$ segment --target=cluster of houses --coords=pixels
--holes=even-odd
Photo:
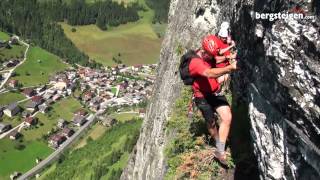
[[[152,87],[155,77],[152,73],[155,69],[157,65],[141,65],[129,67],[122,65],[117,65],[116,67],[108,68],[102,70],[87,68],[69,69],[63,72],[57,74],[51,77],[49,85],[45,85],[37,88],[26,88],[22,90],[22,94],[24,94],[27,100],[21,108],[17,102],[13,102],[6,106],[0,107],[0,117],[4,115],[9,117],[13,117],[18,115],[23,118],[24,126],[31,127],[37,124],[37,119],[33,117],[36,113],[47,113],[53,103],[60,99],[71,95],[77,87],[80,91],[80,94],[77,98],[83,102],[87,108],[93,111],[105,110],[109,107],[113,107],[130,106],[141,102],[149,98],[151,94]],[[57,148],[68,138],[75,132],[74,128],[83,126],[87,121],[88,111],[81,109],[76,112],[71,120],[72,123],[67,123],[68,121],[61,119],[57,120],[57,126],[60,130],[51,135],[48,140],[48,144],[53,148]],[[0,134],[11,129],[11,125],[2,123],[0,126]],[[107,119],[101,122],[106,126],[111,126],[117,122],[113,119]],[[10,139],[17,139],[22,135],[15,130],[10,133]],[[16,88],[19,83],[17,80],[11,80],[7,83],[9,87]],[[144,75],[143,79],[141,74]]]
[[[103,70],[92,69],[88,68],[79,68],[77,72],[79,79],[78,79],[81,91],[84,92],[80,98],[92,111],[104,110],[110,107],[117,106],[117,107],[126,105],[130,106],[136,104],[138,104],[143,101],[150,97],[153,83],[156,77],[151,73],[156,69],[156,65],[141,65],[128,67],[124,65],[117,65],[117,66]],[[149,73],[147,77],[141,78],[140,73]]]
[[[73,87],[70,82],[66,79],[62,78],[57,78],[54,84],[48,86],[46,85],[36,88],[26,88],[22,90],[22,94],[25,95],[27,102],[20,106],[18,102],[13,102],[9,105],[0,107],[0,118],[5,115],[11,118],[16,116],[20,116],[24,123],[24,127],[29,128],[37,123],[37,119],[32,116],[36,113],[41,113],[46,114],[49,110],[50,106],[62,98],[71,95],[72,91],[73,91]],[[10,139],[18,139],[21,135],[16,131],[12,131],[9,135]],[[10,80],[7,85],[13,88],[17,86],[18,82],[17,80]],[[0,126],[2,129],[0,132],[0,134],[4,132],[9,129],[6,127],[11,127],[10,123],[9,125],[2,124]]]
[[[27,88],[22,90],[22,94],[24,94],[28,100],[26,104],[25,102],[24,109],[20,107],[17,102],[13,102],[7,106],[1,107],[0,108],[0,118],[3,114],[9,117],[13,117],[19,114],[20,112],[22,117],[27,117],[37,112],[46,113],[48,112],[50,105],[57,101],[63,97],[69,96],[71,93],[71,89],[62,89],[58,87],[54,86],[50,88],[47,89],[47,85],[46,87],[45,85],[35,89],[33,88]],[[11,80],[8,84],[16,82],[16,80]]]
[[[69,138],[75,133],[74,127],[80,127],[84,125],[87,121],[86,116],[87,118],[88,112],[84,109],[80,109],[75,112],[74,111],[74,116],[70,123],[67,121],[63,119],[59,119],[57,122],[57,127],[59,130],[60,131],[56,132],[49,137],[48,139],[48,143],[51,147],[56,149],[57,148],[64,142]]]

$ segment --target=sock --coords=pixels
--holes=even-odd
[[[224,153],[225,149],[225,143],[218,141],[217,140],[216,145],[217,151],[220,153]]]

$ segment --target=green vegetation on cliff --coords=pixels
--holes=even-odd
[[[192,93],[190,89],[184,89],[180,98],[176,102],[171,117],[168,122],[166,133],[171,139],[166,148],[165,153],[167,157],[168,169],[166,176],[166,179],[182,179],[186,178],[201,179],[207,179],[216,178],[219,174],[222,168],[217,161],[212,160],[213,150],[212,140],[208,134],[206,125],[199,111],[198,110],[194,110],[192,118],[188,118],[188,108],[191,98]],[[233,160],[229,157],[229,167],[233,168]]]

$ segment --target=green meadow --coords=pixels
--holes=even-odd
[[[42,158],[42,159],[46,157],[51,153],[54,151],[48,147],[45,143],[38,141],[28,141],[20,143],[21,142],[11,142],[13,141],[7,138],[6,138],[0,140],[0,179],[9,179],[10,174],[11,174],[16,171],[21,173],[25,172],[29,170],[34,166],[36,165],[36,158]],[[20,150],[16,149],[17,144],[22,144],[26,147]]]
[[[167,25],[152,24],[152,21],[154,13],[151,9],[146,6],[143,0],[138,1],[146,7],[146,11],[139,12],[141,19],[138,21],[129,23],[115,27],[109,27],[109,29],[105,31],[100,30],[96,25],[76,26],[71,26],[65,23],[60,23],[66,35],[79,49],[88,54],[90,58],[104,65],[112,66],[116,64],[112,61],[113,57],[121,60],[125,65],[146,64],[156,63],[159,57],[162,39],[158,36],[163,34]],[[72,32],[72,28],[76,28],[76,32]]]
[[[30,47],[30,48],[27,55],[27,60],[20,66],[15,70],[16,76],[12,78],[15,79],[19,81],[23,86],[31,86],[42,85],[48,83],[49,79],[50,76],[60,71],[62,71],[68,67],[68,65],[64,64],[60,59],[60,58],[38,47]]]
[[[25,96],[22,94],[18,92],[8,92],[6,93],[0,94],[0,106],[3,105],[7,105],[12,103],[15,102],[25,99]]]
[[[0,49],[0,62],[3,61],[9,60],[12,59],[18,59],[22,60],[23,58],[26,47],[23,45],[13,45],[11,49],[3,48]]]

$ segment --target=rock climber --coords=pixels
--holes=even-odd
[[[192,58],[189,65],[189,70],[190,74],[195,79],[192,85],[194,100],[196,105],[200,110],[207,124],[208,130],[212,138],[214,138],[216,143],[216,150],[214,153],[215,156],[221,163],[226,165],[226,158],[225,145],[229,132],[232,119],[232,115],[230,105],[229,105],[225,96],[216,94],[220,91],[220,85],[217,79],[222,76],[236,70],[237,68],[237,63],[236,61],[218,68],[214,65],[228,60],[236,58],[236,53],[230,53],[229,55],[225,55],[229,48],[223,48],[221,39],[215,35],[208,35],[203,40],[201,49],[197,53],[198,57]],[[220,117],[221,121],[220,127],[218,128],[214,116],[214,111],[216,111]],[[220,34],[222,39],[226,34]]]

